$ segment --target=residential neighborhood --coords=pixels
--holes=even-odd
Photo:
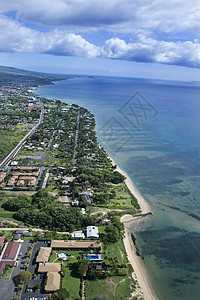
[[[0,155],[0,293],[0,299],[10,300],[61,299],[95,299],[97,292],[110,299],[124,297],[124,284],[126,288],[126,300],[136,287],[136,282],[131,275],[132,271],[129,265],[123,242],[123,226],[120,220],[120,216],[127,213],[134,214],[140,210],[137,200],[130,191],[125,183],[125,176],[118,172],[103,148],[98,143],[95,131],[96,122],[93,114],[86,109],[75,104],[70,105],[59,100],[50,100],[34,95],[35,81],[40,82],[40,76],[32,78],[31,84],[23,84],[20,77],[16,84],[11,74],[9,80],[0,86],[0,135],[2,141]],[[52,83],[46,77],[45,82]]]

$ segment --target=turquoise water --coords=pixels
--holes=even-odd
[[[135,234],[136,242],[143,257],[153,286],[160,299],[200,299],[200,293],[200,193],[200,138],[199,129],[200,107],[200,86],[198,82],[180,82],[138,79],[101,77],[89,78],[80,77],[58,82],[53,85],[38,88],[36,93],[41,96],[63,100],[70,104],[75,103],[85,107],[95,114],[97,122],[97,134],[101,143],[118,164],[130,177],[138,189],[151,206],[154,213],[152,217],[139,225],[138,230]]]

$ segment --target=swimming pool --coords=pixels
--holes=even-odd
[[[99,259],[98,255],[89,255],[85,258],[88,259]]]
[[[69,259],[67,258],[67,254],[62,252],[63,253],[58,253],[57,255],[58,259],[65,260]]]

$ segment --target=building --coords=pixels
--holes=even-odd
[[[87,226],[87,237],[90,238],[99,238],[99,236],[98,227],[92,226]]]
[[[60,276],[59,272],[61,271],[61,264],[59,263],[39,263],[38,272],[41,273],[47,273],[47,282],[45,286],[45,290],[49,292],[53,292],[59,289],[60,287]]]
[[[6,244],[3,249],[0,259],[0,275],[3,274],[4,269],[6,265],[14,265],[15,261],[16,261],[21,247],[21,243],[20,242],[12,241],[14,242],[6,243]]]
[[[55,272],[48,272],[47,275],[47,282],[45,286],[45,290],[48,292],[54,292],[60,288],[60,274]]]
[[[51,248],[49,247],[41,247],[38,254],[36,259],[36,263],[39,263],[48,262],[51,252]]]
[[[60,272],[61,270],[61,264],[59,263],[39,263],[38,270],[39,273],[55,272]]]
[[[21,247],[21,243],[19,242],[11,241],[13,242],[6,243],[6,244],[3,251],[2,260],[4,259],[5,260],[11,260],[15,261],[16,260],[19,253]]]
[[[74,233],[73,233],[70,235],[76,239],[85,239],[85,234],[81,232],[76,232]]]
[[[100,250],[101,248],[101,242],[97,241],[93,242],[95,241],[84,240],[86,241],[70,240],[52,240],[51,243],[51,248],[54,249],[84,249],[86,250],[91,249],[95,249]]]

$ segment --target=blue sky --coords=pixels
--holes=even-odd
[[[183,0],[142,0],[48,0],[0,0],[0,64],[15,67],[48,72],[79,74],[94,74],[114,76],[123,76],[186,80],[200,80],[200,2],[196,0],[187,1]]]

